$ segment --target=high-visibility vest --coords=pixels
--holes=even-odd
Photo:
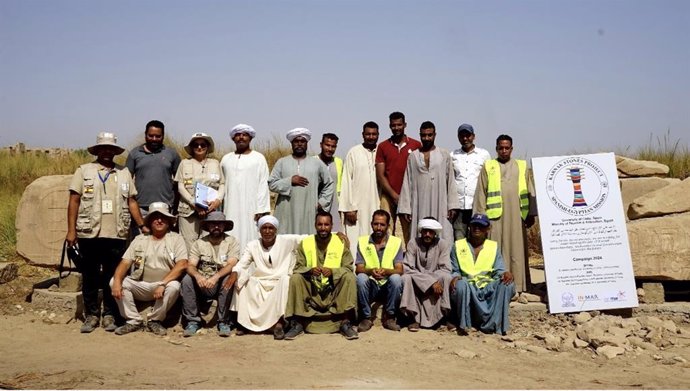
[[[366,268],[373,269],[377,268],[394,269],[394,260],[401,246],[402,242],[400,238],[393,236],[389,236],[383,253],[382,260],[379,260],[378,253],[374,244],[369,242],[369,235],[365,236],[361,236],[358,240],[359,249],[364,259]],[[387,281],[387,277],[379,280],[374,280],[380,286],[384,285]]]
[[[492,281],[491,275],[493,271],[493,267],[497,252],[497,242],[488,239],[484,241],[483,246],[478,255],[475,262],[473,252],[466,239],[462,239],[455,242],[456,253],[461,273],[469,282],[480,288],[482,288]]]
[[[503,209],[502,204],[500,163],[496,160],[487,160],[485,163],[485,168],[487,172],[488,179],[486,209],[486,214],[489,219],[496,219],[501,217]],[[526,219],[529,209],[529,198],[526,180],[526,161],[522,160],[516,160],[519,169],[518,176],[518,190],[520,202],[520,210],[522,219]]]
[[[331,239],[327,247],[326,254],[323,266],[330,269],[340,268],[343,254],[345,248],[344,244],[336,234],[331,234]],[[307,265],[310,269],[318,266],[318,259],[315,235],[312,235],[302,240],[302,248],[305,254]],[[312,280],[319,291],[322,290],[330,284],[330,279],[326,277],[322,276],[319,278],[313,278]]]
[[[334,156],[334,160],[336,167],[336,172],[337,176],[336,181],[336,194],[339,194],[341,192],[342,184],[343,162],[341,158]],[[319,155],[315,155],[316,158],[320,158]]]

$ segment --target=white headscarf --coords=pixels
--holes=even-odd
[[[252,139],[256,136],[256,132],[254,128],[252,126],[245,124],[239,124],[237,125],[231,129],[230,134],[230,138],[233,138],[236,134],[241,133],[247,133]]]
[[[309,129],[303,128],[295,128],[287,132],[286,136],[287,140],[291,142],[297,137],[304,137],[308,142],[311,138],[311,132]]]
[[[432,219],[421,219],[418,223],[418,230],[420,233],[423,229],[427,229],[435,231],[437,235],[440,234],[443,228],[440,222],[437,221]]]
[[[267,223],[273,225],[277,230],[279,227],[279,223],[278,219],[271,215],[267,215],[263,216],[258,220],[257,225],[258,229],[261,229],[262,226]]]

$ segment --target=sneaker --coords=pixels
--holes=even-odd
[[[359,337],[357,331],[352,327],[350,322],[349,321],[346,321],[342,322],[339,330],[344,337],[348,340],[352,340],[360,338]]]
[[[418,332],[420,329],[420,324],[416,322],[414,322],[409,325],[408,326],[408,330],[411,332]]]
[[[102,322],[102,326],[106,332],[114,332],[117,327],[114,316],[110,315],[106,315],[105,317],[104,315]]]
[[[281,340],[285,338],[285,334],[283,326],[281,323],[277,323],[274,327],[273,331],[273,335],[275,340]]]
[[[147,323],[147,330],[157,335],[161,336],[165,336],[167,333],[167,329],[158,321],[150,321],[148,322]]]
[[[383,322],[383,327],[386,329],[394,331],[399,331],[402,329],[401,328],[397,323],[394,318],[389,318]]]
[[[125,323],[124,325],[116,328],[114,332],[117,335],[122,335],[130,333],[142,329],[142,325],[141,324],[137,324]]]
[[[286,340],[293,340],[298,336],[304,333],[304,331],[303,327],[300,323],[296,321],[292,321],[290,329],[285,333],[284,338]]]
[[[223,337],[229,337],[231,333],[231,327],[226,323],[218,323],[218,336]]]
[[[194,321],[189,321],[183,332],[183,337],[190,337],[196,334],[200,327],[199,323]]]
[[[97,316],[92,315],[88,315],[85,320],[80,330],[81,333],[90,333],[96,329],[99,325],[99,317]]]
[[[366,318],[359,323],[357,330],[359,332],[365,332],[369,330],[370,330],[373,325],[373,323],[370,319]]]

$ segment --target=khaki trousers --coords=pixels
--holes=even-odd
[[[136,306],[136,300],[143,301],[150,301],[154,300],[153,294],[155,290],[160,284],[156,282],[137,281],[125,276],[122,285],[123,296],[121,300],[116,300],[121,315],[126,319],[127,323],[138,325],[143,322],[143,318],[138,310]],[[169,309],[174,305],[179,295],[181,285],[179,281],[171,281],[166,285],[163,298],[156,300],[152,310],[147,316],[148,320],[155,321],[163,321],[165,318]],[[110,279],[110,287],[112,288],[114,279]]]

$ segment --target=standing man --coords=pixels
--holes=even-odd
[[[329,211],[335,187],[327,168],[320,159],[307,158],[307,152],[308,142],[311,138],[311,132],[305,128],[296,128],[289,131],[286,136],[292,147],[292,155],[284,157],[278,160],[273,168],[268,181],[269,189],[274,192],[278,193],[275,209],[275,216],[281,222],[278,233],[283,234],[308,234],[313,232],[313,224],[318,210]]]
[[[355,311],[357,304],[356,279],[352,271],[353,259],[348,247],[337,235],[332,233],[332,218],[328,212],[318,211],[315,221],[316,234],[303,239],[298,249],[295,267],[290,278],[289,294],[285,313],[285,317],[290,320],[290,327],[285,334],[285,339],[290,340],[295,338],[305,330],[312,333],[330,333],[338,331],[344,335],[346,339],[357,339],[358,335],[352,323],[355,319]]]
[[[250,145],[256,134],[254,128],[245,124],[237,124],[230,132],[230,137],[235,144],[236,150],[227,154],[220,160],[225,179],[225,195],[224,212],[228,219],[236,222],[233,236],[237,238],[241,254],[248,242],[258,238],[256,223],[260,217],[270,213],[270,198],[268,184],[269,170],[265,157],[259,152],[252,150]]]
[[[441,223],[432,218],[423,218],[417,225],[420,236],[409,242],[404,262],[403,287],[402,299],[400,305],[400,310],[412,320],[407,329],[412,332],[419,331],[420,327],[430,328],[440,322],[450,311],[449,287],[452,279],[451,273],[450,254],[452,243],[440,238],[442,229]]]
[[[492,228],[489,234],[489,238],[497,242],[506,261],[507,270],[511,272],[515,280],[515,288],[518,293],[527,292],[530,287],[530,280],[527,250],[526,229],[533,225],[536,212],[535,192],[532,179],[528,172],[526,161],[522,160],[511,159],[513,148],[512,138],[507,135],[500,135],[496,142],[497,159],[487,160],[480,174],[474,199],[474,213],[486,214],[491,221]]]
[[[76,266],[82,274],[82,291],[85,320],[81,328],[81,333],[90,333],[100,324],[101,311],[97,296],[100,288],[103,293],[103,316],[102,325],[107,332],[116,330],[117,305],[108,285],[125,250],[132,217],[138,226],[143,226],[144,222],[135,199],[137,192],[130,174],[126,168],[115,164],[113,157],[125,151],[117,142],[117,137],[112,133],[102,132],[98,134],[96,144],[88,148],[89,153],[97,156],[96,161],[82,165],[75,171],[70,184],[67,221],[68,225],[66,240],[68,247],[78,247],[84,261]]]
[[[372,234],[359,237],[358,242],[356,259],[357,287],[359,314],[360,322],[358,328],[359,333],[367,331],[372,327],[371,302],[377,298],[385,298],[385,308],[383,312],[382,323],[384,328],[394,331],[399,331],[400,327],[396,322],[395,317],[399,307],[402,289],[403,260],[402,239],[388,234],[388,227],[390,223],[390,215],[385,210],[378,210],[373,213],[371,222]]]
[[[490,155],[488,151],[475,146],[474,142],[475,138],[475,132],[472,125],[467,124],[463,124],[458,127],[457,136],[462,148],[454,150],[451,154],[454,170],[456,186],[459,194],[459,215],[455,217],[454,228],[454,239],[461,239],[467,237],[469,221],[472,215],[473,200],[479,175],[483,166],[485,161],[490,160]]]
[[[389,212],[393,220],[390,233],[395,234],[398,211],[398,204],[409,153],[421,147],[420,142],[405,135],[406,122],[404,114],[400,112],[394,112],[389,115],[389,126],[392,132],[392,136],[388,139],[379,144],[376,153],[376,173],[378,182],[381,192],[381,200],[380,204],[381,208]],[[410,227],[408,221],[401,220],[402,229],[405,246],[410,238]]]
[[[134,178],[137,191],[137,201],[144,217],[148,212],[149,206],[152,202],[161,201],[167,203],[175,212],[179,198],[176,185],[173,180],[181,160],[179,155],[174,149],[168,148],[163,144],[165,126],[161,121],[153,120],[147,123],[145,130],[145,143],[131,150],[125,164]]]
[[[459,207],[458,195],[454,178],[453,162],[448,151],[435,146],[436,129],[433,123],[425,120],[420,127],[420,137],[422,145],[419,149],[411,152],[408,158],[398,205],[398,212],[401,216],[401,219],[411,225],[410,230],[417,232],[417,221],[424,216],[431,216],[438,220],[443,227],[442,236],[448,243],[453,243],[453,229],[452,225]]]
[[[341,158],[335,156],[337,145],[339,140],[338,136],[332,133],[324,133],[320,145],[321,152],[317,156],[327,167],[332,181],[336,184],[336,188],[331,199],[331,203],[330,210],[332,211],[331,215],[333,216],[333,228],[334,232],[342,232],[341,218],[339,212],[339,205],[338,198],[341,192],[343,168],[343,162]]]
[[[380,207],[380,197],[377,185],[375,160],[376,156],[376,147],[379,135],[379,127],[375,122],[369,121],[363,125],[363,143],[355,146],[349,150],[344,163],[342,185],[339,201],[339,209],[344,215],[343,228],[351,244],[351,251],[355,254],[358,238],[369,234],[370,227],[367,220],[369,216]]]

